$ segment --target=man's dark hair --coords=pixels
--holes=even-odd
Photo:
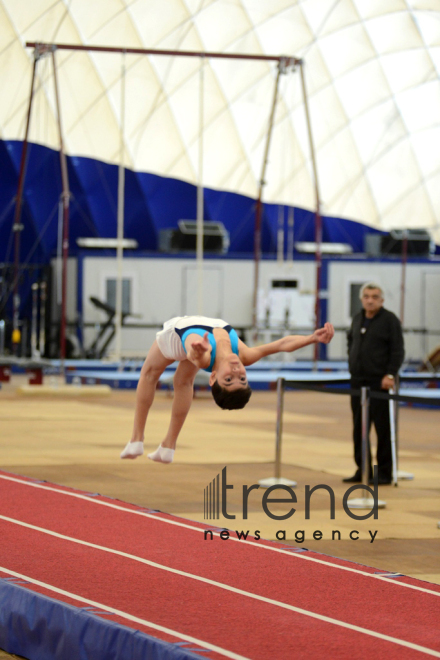
[[[220,408],[229,410],[240,409],[245,407],[251,397],[252,391],[248,384],[245,388],[241,388],[231,391],[222,387],[215,381],[211,388],[212,394],[216,403]]]

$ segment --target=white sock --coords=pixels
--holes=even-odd
[[[129,442],[121,453],[120,456],[121,459],[134,459],[140,456],[144,453],[143,442],[141,441],[134,442]]]
[[[175,450],[169,448],[163,447],[160,444],[155,452],[148,454],[148,458],[154,461],[158,462],[167,463],[171,463],[173,460]]]

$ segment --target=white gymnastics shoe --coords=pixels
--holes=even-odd
[[[134,459],[139,456],[143,455],[144,451],[143,442],[141,441],[137,441],[135,442],[129,442],[121,453],[120,456],[121,459]]]
[[[163,447],[160,444],[155,452],[148,454],[148,458],[154,461],[158,462],[167,463],[171,463],[173,460],[175,450],[169,448]]]

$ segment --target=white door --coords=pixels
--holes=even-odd
[[[182,315],[198,315],[199,313],[205,316],[216,318],[222,318],[223,312],[223,273],[221,268],[207,266],[205,264],[202,270],[203,275],[202,282],[202,298],[203,302],[202,311],[198,311],[198,282],[199,274],[198,267],[196,265],[182,267]]]

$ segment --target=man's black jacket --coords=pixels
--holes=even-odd
[[[404,358],[404,345],[401,325],[399,319],[391,311],[381,308],[377,314],[370,320],[365,332],[361,332],[365,317],[365,310],[360,311],[353,319],[352,325],[348,333],[348,344],[349,368],[352,378],[369,380],[373,381],[380,380],[387,374],[397,375]]]

